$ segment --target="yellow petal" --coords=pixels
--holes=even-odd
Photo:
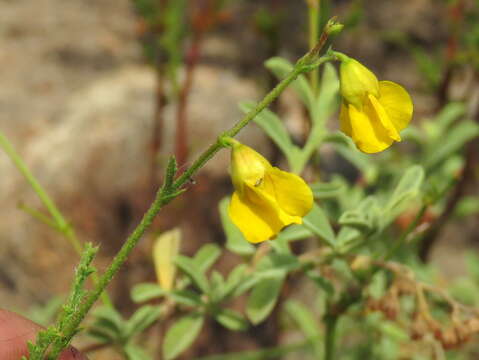
[[[348,59],[341,61],[340,70],[340,92],[345,101],[356,106],[356,107],[361,110],[365,99],[368,94],[372,94],[375,96],[379,96],[379,87],[377,78],[371,71],[355,59],[349,58]]]
[[[379,88],[380,96],[378,99],[385,110],[397,131],[400,131],[407,127],[412,117],[413,111],[413,104],[410,96],[406,90],[400,85],[390,81],[379,81]]]
[[[394,126],[388,115],[381,104],[379,102],[372,94],[368,96],[373,109],[371,109],[370,114],[371,120],[378,122],[383,126],[387,133],[389,137],[396,141],[401,141],[400,135]],[[367,107],[365,111],[368,111]]]
[[[263,181],[265,171],[269,170],[271,167],[270,163],[260,154],[251,148],[238,142],[235,142],[231,151],[231,178],[236,191],[238,191],[242,196],[244,184],[247,183],[253,185],[259,182]]]
[[[274,196],[279,207],[288,214],[292,216],[298,216],[302,217],[308,213],[311,209],[313,204],[313,195],[310,188],[301,177],[295,174],[283,171],[278,168],[274,167],[266,173],[265,179],[265,183],[271,182],[273,186]]]
[[[388,134],[382,124],[370,118],[371,113],[373,109],[371,106],[367,107],[369,113],[357,110],[356,107],[350,104],[349,107],[349,117],[351,121],[352,138],[360,150],[366,153],[374,153],[382,151],[390,146],[394,141]]]
[[[293,223],[301,223],[301,217],[288,215],[279,207],[271,196],[263,190],[258,189],[254,187],[245,186],[242,197],[236,191],[232,197],[229,208],[229,215],[232,221],[240,230],[249,242],[255,243],[267,240],[275,236],[284,227]]]
[[[343,102],[341,105],[340,112],[340,130],[344,133],[350,137],[352,136],[351,123],[349,116],[348,105]]]

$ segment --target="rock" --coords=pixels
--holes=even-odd
[[[121,242],[151,199],[148,181],[150,162],[149,148],[153,123],[155,78],[151,67],[126,66],[94,81],[88,86],[72,95],[58,114],[58,121],[43,128],[22,147],[17,141],[15,145],[37,179],[47,190],[63,212],[75,224],[80,236],[102,244],[103,252],[101,262],[105,262]],[[52,294],[67,291],[76,257],[69,246],[61,236],[16,208],[16,202],[21,201],[35,208],[41,208],[37,197],[5,156],[0,158],[0,188],[5,189],[0,196],[3,207],[8,210],[0,221],[0,232],[3,236],[0,257],[0,275],[5,272],[6,282],[12,283],[19,294],[36,293],[36,299],[47,300]],[[198,66],[188,108],[192,159],[206,148],[222,132],[241,117],[237,106],[238,101],[257,98],[257,91],[252,81],[244,80],[231,72],[207,66]],[[164,157],[171,152],[174,130],[174,105],[168,105],[165,109]],[[225,176],[229,164],[228,151],[224,151],[203,170],[211,176]],[[267,142],[261,131],[250,125],[241,135],[248,144],[264,149]],[[0,300],[6,306],[12,299],[11,294],[1,289]],[[12,264],[12,255],[17,257]]]

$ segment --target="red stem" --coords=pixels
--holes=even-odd
[[[184,82],[179,94],[177,117],[176,118],[176,128],[175,153],[177,162],[180,166],[185,164],[187,160],[188,154],[187,118],[187,105],[188,99],[193,83],[194,70],[199,59],[200,51],[200,44],[202,36],[202,32],[197,30],[193,36],[191,45],[186,58],[186,73]]]

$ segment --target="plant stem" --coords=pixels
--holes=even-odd
[[[171,200],[170,194],[164,192],[163,188],[158,191],[154,201],[143,217],[140,223],[133,232],[127,239],[105,272],[100,278],[95,288],[66,327],[63,334],[64,337],[70,339],[76,332],[79,325],[98,298],[126,260],[128,256],[164,205]],[[233,137],[255,117],[260,112],[279,96],[282,91],[301,73],[307,71],[304,66],[296,66],[293,71],[274,88],[258,105],[233,127],[223,135]],[[175,181],[172,187],[175,190],[182,188],[197,171],[223,147],[219,139],[199,156],[197,160]]]
[[[78,255],[81,256],[83,252],[83,246],[77,238],[74,230],[71,226],[65,219],[49,195],[36,179],[20,156],[15,150],[10,142],[2,132],[0,132],[0,146],[27,181],[46,208],[53,219],[56,230],[63,234],[65,238],[69,241]],[[102,296],[102,301],[107,305],[111,305],[111,301],[105,292]],[[95,273],[92,278],[96,286],[98,278]],[[24,207],[25,210],[33,215],[33,211],[28,208]],[[41,217],[40,213],[33,217],[39,218]],[[48,224],[47,218],[41,220]]]
[[[382,261],[386,261],[390,259],[404,243],[407,239],[411,232],[415,230],[418,225],[423,217],[428,207],[428,204],[423,204],[420,210],[416,214],[414,218],[410,223],[406,229],[397,240],[393,246],[389,250],[384,257]]]
[[[325,317],[325,327],[326,325],[325,334],[325,347],[324,360],[335,360],[335,339],[338,316],[334,314],[330,314]]]
[[[229,130],[223,133],[222,136],[197,158],[197,160],[175,181],[174,186],[177,189],[181,188],[206,162],[210,159],[224,146],[220,140],[221,137],[234,137],[242,129],[264,109],[272,103],[290,83],[296,79],[298,75],[309,70],[301,66],[297,66],[272,90],[265,97],[255,108],[245,115],[245,117],[236,124]]]
[[[309,19],[309,48],[312,49],[314,48],[318,40],[319,32],[319,24],[320,2],[322,0],[307,0],[308,7]],[[310,72],[310,81],[313,92],[316,96],[318,91],[319,73],[317,69]]]
[[[81,306],[71,320],[65,327],[62,338],[70,340],[76,333],[81,322],[95,302],[96,302],[108,284],[116,274],[121,266],[126,260],[129,254],[153,221],[155,217],[161,209],[170,199],[164,193],[162,188],[157,193],[155,200],[143,217],[140,223],[133,232],[127,239],[103,275],[99,279],[98,283],[86,300]],[[52,352],[56,350],[54,345]]]
[[[24,162],[15,150],[4,134],[0,132],[0,146],[10,158],[19,171],[20,171],[50,213],[61,232],[64,232],[69,226],[67,222],[49,196],[30,171]],[[82,246],[74,237],[66,236],[76,251],[80,255],[82,252]]]
[[[177,161],[180,166],[184,165],[187,161],[188,155],[188,124],[187,109],[188,99],[193,85],[194,71],[199,59],[201,42],[203,33],[200,29],[196,29],[193,35],[191,47],[186,57],[185,76],[184,82],[179,94],[176,118],[175,150],[175,154]]]
[[[297,62],[293,70],[247,114],[230,129],[217,138],[216,142],[209,146],[185,172],[179,176],[173,184],[166,183],[157,193],[153,202],[138,225],[127,239],[104,273],[99,279],[98,283],[70,321],[65,327],[61,337],[62,341],[53,345],[52,352],[57,353],[61,346],[66,346],[77,332],[80,324],[106,287],[116,274],[140,239],[152,223],[155,217],[164,206],[179,194],[184,185],[188,183],[193,175],[197,172],[224,146],[223,137],[233,137],[257,115],[277,98],[285,88],[301,74],[312,70],[321,62],[318,56],[329,34],[329,30],[336,22],[330,21],[326,27],[319,43]],[[166,179],[169,182],[168,175]]]

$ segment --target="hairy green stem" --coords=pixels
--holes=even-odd
[[[320,0],[310,0],[308,2],[309,28],[309,48],[313,49],[317,42],[318,41],[319,29]],[[317,69],[310,72],[310,81],[313,92],[316,96],[318,91],[319,73]]]
[[[328,37],[330,32],[337,28],[335,21],[331,20],[326,26],[318,44],[297,62],[293,70],[269,93],[256,106],[253,110],[248,113],[230,129],[217,138],[216,142],[211,145],[198,157],[196,161],[171,184],[168,174],[163,187],[158,191],[152,204],[143,217],[139,224],[127,239],[104,273],[99,279],[98,283],[75,314],[71,318],[62,331],[62,338],[68,341],[53,345],[52,352],[59,353],[60,348],[69,342],[76,333],[80,324],[88,312],[123,264],[140,239],[152,223],[157,214],[167,203],[180,194],[183,187],[219,150],[225,146],[223,137],[233,137],[280,95],[285,88],[301,74],[314,70],[322,62],[318,56]]]
[[[81,256],[83,252],[83,247],[81,243],[77,238],[74,230],[64,217],[44,188],[40,184],[31,172],[21,157],[16,151],[13,146],[4,134],[0,131],[0,146],[20,172],[43,203],[53,220],[53,222],[49,220],[46,216],[41,213],[22,205],[22,208],[29,214],[49,225],[54,225],[53,228],[60,232],[70,243],[78,255]],[[111,305],[111,301],[106,293],[102,294],[102,301],[107,305]],[[98,279],[95,273],[92,279],[96,285]]]
[[[53,218],[58,227],[62,232],[70,226],[49,196],[30,171],[22,159],[15,150],[4,134],[0,132],[0,146],[9,157],[17,168],[25,178],[47,209]],[[66,236],[78,254],[82,254],[82,246],[73,236]]]
[[[245,117],[236,124],[229,130],[223,133],[207,150],[203,152],[191,166],[175,181],[174,186],[177,189],[181,188],[186,182],[188,182],[195,173],[224,146],[221,138],[226,137],[233,137],[262,111],[274,101],[292,81],[296,79],[298,75],[309,70],[301,65],[297,65],[272,91],[266,95],[263,99],[255,108],[245,115]]]
[[[325,317],[325,340],[324,345],[325,343],[324,358],[326,360],[335,360],[335,344],[336,330],[338,319],[338,315],[332,314]]]
[[[219,151],[224,146],[219,137],[218,140],[199,156],[197,160],[172,184],[172,188],[167,191],[163,188],[158,191],[154,201],[143,217],[140,223],[133,232],[127,239],[105,272],[99,279],[98,283],[95,288],[66,327],[62,335],[66,338],[71,339],[76,332],[78,327],[90,309],[126,260],[128,256],[164,205],[172,199],[170,191],[181,189],[201,167]],[[294,70],[284,79],[250,112],[234,126],[223,134],[223,136],[233,137],[243,128],[260,112],[279,96],[279,95],[300,73],[310,70],[302,66],[296,66]]]

